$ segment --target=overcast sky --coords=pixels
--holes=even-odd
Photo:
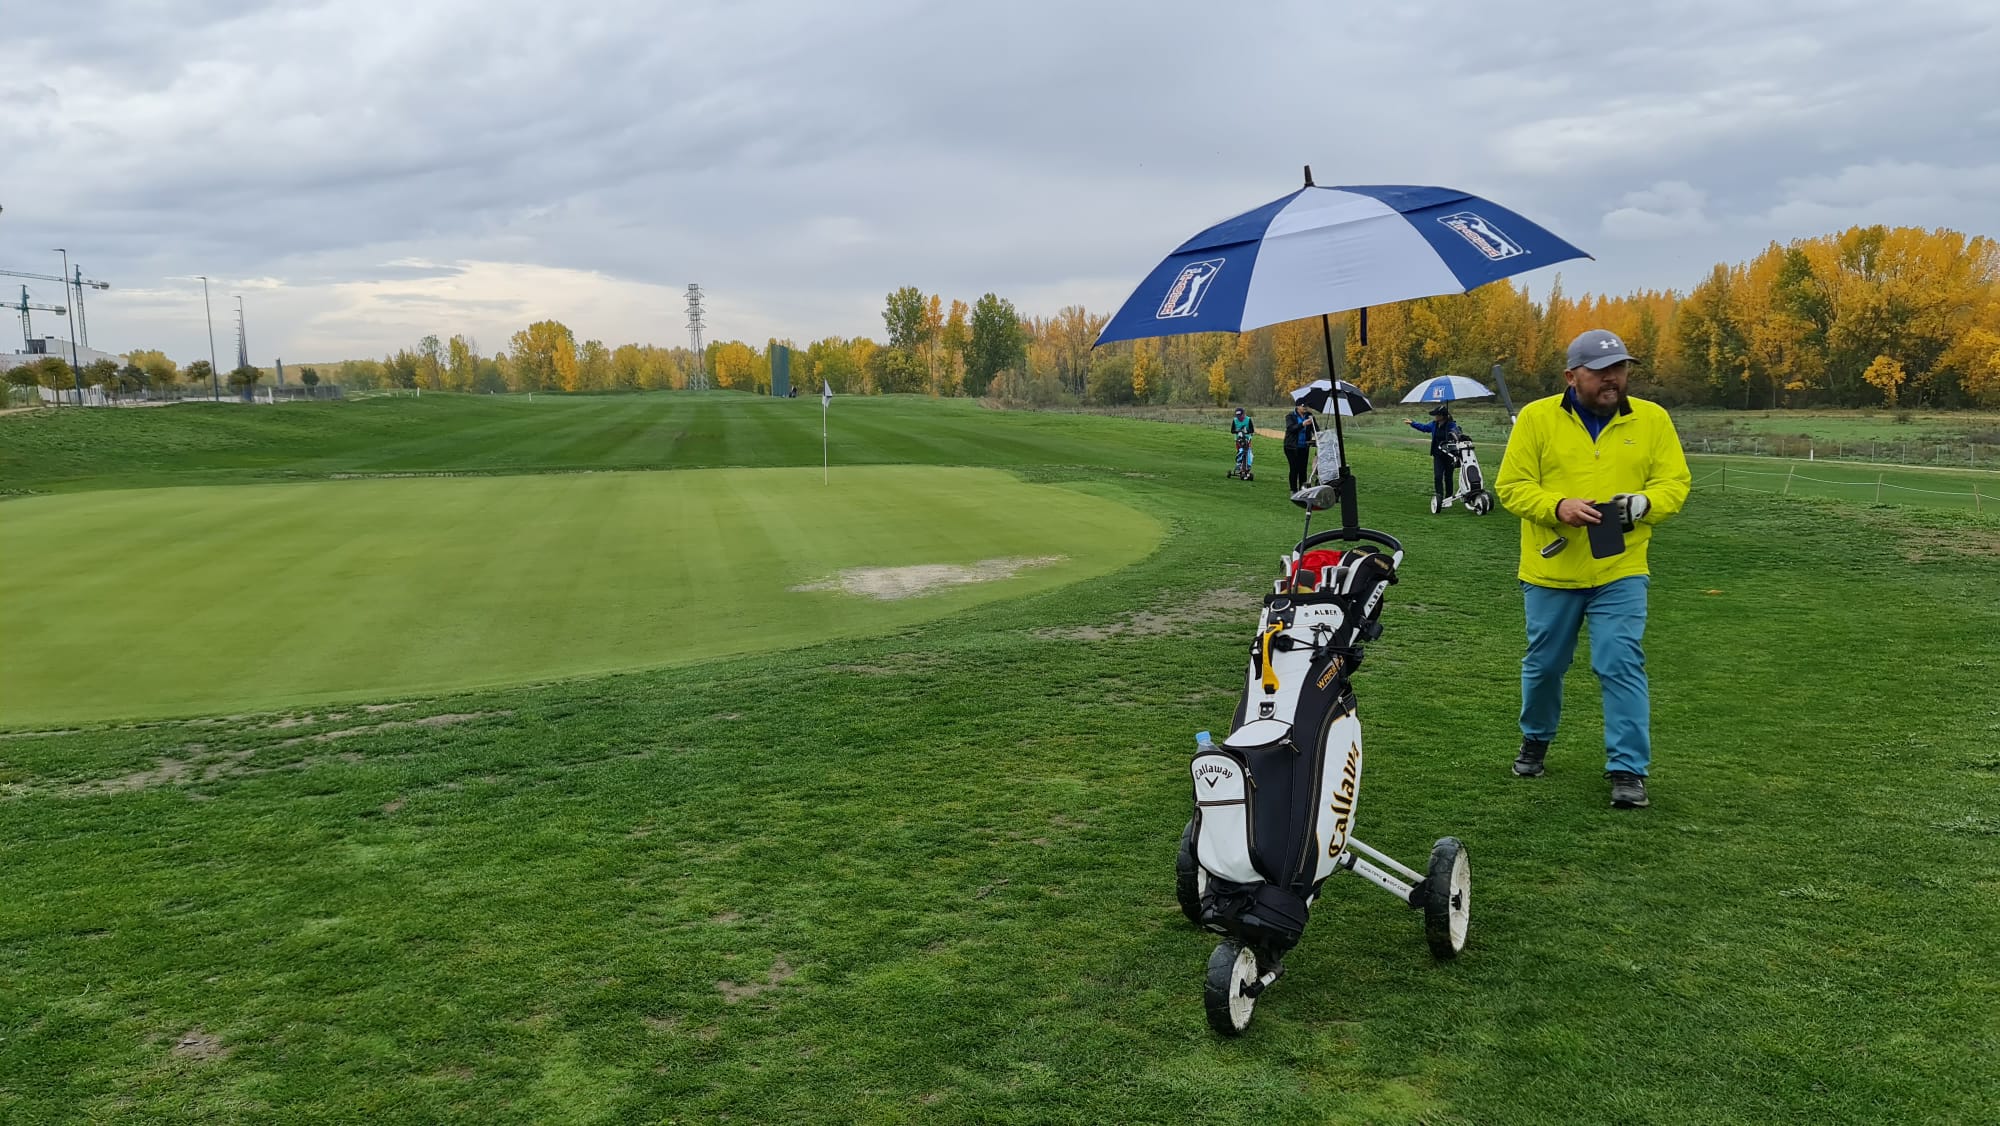
[[[1309,162],[1319,184],[1436,183],[1488,195],[1595,254],[1560,267],[1567,292],[1691,287],[1715,261],[1748,258],[1765,244],[1876,221],[2000,234],[2000,0],[1681,0],[1631,5],[1565,0],[1346,2],[809,2],[551,3],[547,0],[343,0],[319,5],[248,0],[68,0],[0,21],[0,268],[56,274],[58,245],[112,290],[88,297],[91,343],[113,350],[158,346],[183,364],[208,352],[198,273],[210,276],[219,353],[233,356],[235,295],[243,295],[255,363],[377,356],[429,334],[470,333],[489,355],[529,321],[555,316],[585,340],[685,344],[685,285],[704,286],[711,339],[883,335],[883,295],[905,284],[969,301],[992,290],[1034,315],[1075,303],[1108,314],[1168,249],[1212,222],[1292,191]],[[61,304],[60,285],[29,282],[35,301]],[[1553,277],[1527,276],[1539,298]]]

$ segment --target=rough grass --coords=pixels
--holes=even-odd
[[[855,641],[548,686],[371,701],[378,709],[247,714],[0,738],[0,838],[9,842],[0,913],[0,1118],[17,1120],[1248,1122],[1983,1122],[2000,1087],[2000,985],[1989,965],[2000,909],[2000,771],[1995,764],[1999,560],[1961,546],[2000,533],[1994,518],[1707,492],[1657,539],[1649,641],[1657,751],[1651,810],[1606,808],[1594,690],[1582,654],[1547,778],[1510,778],[1521,624],[1509,519],[1423,515],[1428,461],[1404,448],[1357,450],[1367,522],[1403,537],[1411,554],[1358,681],[1370,748],[1358,835],[1409,861],[1447,832],[1467,841],[1475,886],[1471,944],[1455,963],[1432,964],[1414,915],[1358,881],[1336,882],[1246,1037],[1218,1041],[1202,1020],[1199,978],[1212,942],[1180,921],[1170,882],[1194,730],[1224,725],[1241,681],[1247,610],[1298,523],[1267,483],[1225,481],[1226,440],[1183,428],[1072,418],[1073,449],[1019,472],[1147,509],[1172,522],[1163,550],[1118,573]]]

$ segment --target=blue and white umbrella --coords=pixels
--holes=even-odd
[[[1306,187],[1215,225],[1187,240],[1155,267],[1100,333],[1097,343],[1156,336],[1215,331],[1240,332],[1272,324],[1421,297],[1463,292],[1498,279],[1588,254],[1512,211],[1453,188],[1396,185],[1320,187],[1311,184],[1309,170]]]
[[[1463,292],[1501,278],[1588,255],[1543,228],[1490,201],[1451,188],[1393,185],[1318,188],[1307,166],[1302,189],[1210,227],[1185,242],[1155,267],[1102,330],[1095,344],[1148,337],[1209,332],[1238,332],[1320,315],[1329,378],[1334,376],[1329,313],[1361,309],[1361,343],[1366,344],[1366,308],[1410,299]],[[1344,532],[1357,533],[1353,476],[1345,461],[1340,411],[1334,417]]]
[[[1399,401],[1404,404],[1423,403],[1443,403],[1475,398],[1491,397],[1493,392],[1478,382],[1466,377],[1445,374],[1420,383]]]

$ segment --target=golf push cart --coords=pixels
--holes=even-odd
[[[1457,491],[1451,496],[1440,499],[1434,493],[1430,502],[1430,511],[1435,514],[1457,502],[1462,502],[1467,510],[1476,515],[1486,515],[1494,509],[1495,495],[1485,487],[1474,444],[1461,433],[1443,446],[1443,451],[1456,465]]]
[[[1203,731],[1190,767],[1195,808],[1180,841],[1175,883],[1180,909],[1193,924],[1223,937],[1208,961],[1204,998],[1209,1024],[1222,1035],[1238,1035],[1248,1026],[1257,1000],[1284,973],[1282,960],[1301,938],[1324,880],[1341,871],[1352,872],[1423,913],[1426,939],[1435,958],[1452,958],[1465,946],[1469,918],[1469,865],[1464,847],[1452,836],[1437,840],[1422,873],[1353,837],[1363,764],[1361,727],[1350,679],[1363,660],[1365,644],[1379,637],[1381,604],[1405,556],[1401,544],[1388,534],[1358,527],[1353,476],[1342,464],[1338,481],[1303,489],[1291,499],[1306,509],[1305,530],[1263,605],[1251,647],[1245,686],[1227,737],[1217,744]],[[1339,504],[1343,520],[1340,530],[1311,534],[1312,514]]]
[[[1235,455],[1231,468],[1226,472],[1226,476],[1248,482],[1254,480],[1254,455],[1251,448],[1251,438],[1247,435],[1237,435],[1235,439]]]

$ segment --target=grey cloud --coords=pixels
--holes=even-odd
[[[1435,182],[1492,195],[1597,254],[1562,268],[1568,290],[1691,286],[1710,265],[1857,215],[2000,231],[2000,193],[1889,180],[1909,167],[1965,182],[2000,152],[1997,20],[1989,0],[1903,3],[1693,0],[1642,12],[1580,0],[1355,7],[1300,0],[1252,5],[890,4],[606,2],[584,8],[514,0],[417,4],[361,0],[319,6],[188,0],[171,4],[81,2],[25,36],[35,73],[0,76],[0,143],[74,175],[8,175],[0,186],[0,260],[39,270],[38,247],[69,244],[94,273],[143,289],[172,274],[284,278],[251,339],[279,348],[287,336],[372,355],[402,344],[412,324],[449,335],[455,307],[492,348],[508,305],[604,319],[577,331],[606,339],[680,340],[676,293],[690,280],[710,289],[723,336],[879,335],[881,294],[905,283],[969,300],[990,289],[1042,314],[1073,301],[1107,309],[1166,250],[1201,226],[1291,190],[1305,162],[1323,183]],[[193,350],[200,325],[136,302],[125,325],[115,303],[90,320],[100,342]],[[471,269],[482,285],[534,284],[518,296],[428,289],[471,263],[517,263],[521,270]]]

